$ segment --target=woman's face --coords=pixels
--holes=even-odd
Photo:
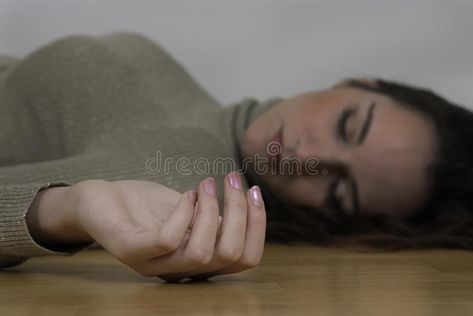
[[[407,215],[421,205],[427,194],[428,179],[425,173],[427,164],[432,160],[435,151],[434,130],[432,123],[419,113],[415,112],[383,95],[353,87],[349,87],[341,83],[329,89],[299,94],[280,102],[256,118],[247,129],[240,145],[243,157],[251,161],[255,156],[264,157],[267,165],[278,168],[276,173],[254,168],[248,171],[253,173],[277,196],[284,201],[300,205],[317,207],[326,212],[331,198],[336,199],[337,211],[361,215],[371,215],[382,214],[397,216]],[[267,149],[268,143],[275,140],[278,131],[282,131],[280,161],[272,160]],[[281,162],[291,157],[295,163],[301,163],[301,168],[291,170]],[[303,165],[309,159],[317,162],[317,174]]]

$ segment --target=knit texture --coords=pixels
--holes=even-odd
[[[277,97],[260,102],[250,96],[225,108],[211,96],[158,44],[139,34],[121,32],[98,36],[76,35],[64,37],[39,48],[22,59],[9,56],[0,56],[0,182],[0,268],[15,266],[34,256],[55,255],[69,256],[87,248],[101,246],[93,242],[57,250],[49,249],[37,243],[28,232],[25,215],[38,192],[56,186],[69,186],[86,179],[104,179],[108,180],[133,179],[154,181],[181,192],[196,188],[200,181],[209,176],[215,176],[221,215],[223,210],[223,181],[231,166],[238,166],[238,145],[245,130],[253,119],[282,99]],[[179,158],[189,160],[188,168],[184,172],[177,162]],[[221,168],[216,168],[220,159],[234,162]],[[248,189],[248,182],[242,176],[243,188]],[[171,161],[165,169],[164,160]]]

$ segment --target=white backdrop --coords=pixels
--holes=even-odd
[[[167,50],[215,97],[225,105],[247,96],[263,99],[274,96],[287,96],[304,91],[323,88],[346,76],[378,76],[428,87],[463,105],[473,108],[473,0],[426,1],[350,0],[341,1],[263,0],[175,0],[171,1],[105,0],[0,0],[0,52],[22,56],[43,44],[66,34],[100,34],[120,30],[140,32],[159,42]]]

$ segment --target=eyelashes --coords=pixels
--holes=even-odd
[[[337,134],[344,142],[348,142],[347,127],[347,122],[349,118],[357,112],[358,108],[355,104],[351,104],[345,108],[344,108],[338,119],[336,124]],[[329,194],[329,198],[328,203],[337,210],[342,211],[341,202],[336,198],[335,193],[338,186],[341,180],[341,177],[337,177],[337,179],[330,185]]]
[[[347,122],[350,117],[355,114],[358,108],[354,105],[349,106],[343,110],[337,122],[337,133],[340,138],[344,141],[346,142],[348,141],[347,130],[346,125],[347,127]]]

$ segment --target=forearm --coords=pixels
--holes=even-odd
[[[49,249],[55,250],[73,246],[93,241],[94,240],[78,226],[73,215],[74,207],[74,202],[70,197],[70,191],[74,186],[64,186],[62,187],[52,187],[39,192],[26,213],[26,221],[30,234],[37,243]]]

